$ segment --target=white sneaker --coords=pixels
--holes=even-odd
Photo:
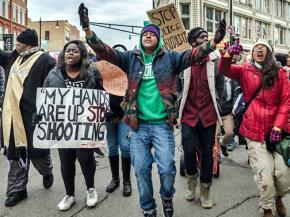
[[[98,195],[95,189],[96,188],[91,188],[87,191],[86,204],[88,207],[92,207],[95,206],[98,200]]]
[[[71,208],[71,207],[74,203],[75,201],[75,197],[66,195],[62,200],[57,206],[59,210],[64,211],[65,211]]]

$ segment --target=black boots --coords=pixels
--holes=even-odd
[[[132,192],[131,188],[130,173],[131,166],[131,162],[130,158],[126,158],[122,157],[122,164],[123,180],[123,196],[128,197],[126,196],[130,196]]]
[[[109,185],[107,186],[106,190],[109,194],[110,193],[114,192],[115,189],[119,187],[120,183],[119,172],[119,155],[115,155],[117,156],[110,156],[109,158],[111,169],[112,175],[112,179]],[[131,166],[131,162],[130,158],[123,158],[122,156],[122,162],[123,182],[123,196],[130,196],[132,192],[131,189],[130,172]]]
[[[120,183],[119,174],[119,155],[115,155],[117,156],[109,156],[110,168],[111,166],[112,179],[109,185],[107,186],[106,191],[106,192],[111,193],[118,187],[119,187]]]
[[[8,196],[5,202],[5,206],[8,207],[13,206],[17,204],[22,200],[27,198],[27,192],[26,190],[22,190],[22,191],[15,192]]]

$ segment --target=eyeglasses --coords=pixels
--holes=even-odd
[[[207,33],[206,35],[201,35],[197,38],[201,39],[208,38],[208,37]]]
[[[264,52],[268,49],[266,47],[258,48],[256,46],[253,50],[253,52]]]

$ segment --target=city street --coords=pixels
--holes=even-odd
[[[51,189],[47,190],[43,189],[42,184],[42,178],[32,166],[30,173],[30,179],[28,185],[28,198],[15,207],[9,208],[4,207],[4,199],[6,185],[7,171],[7,165],[2,155],[0,162],[0,193],[1,197],[0,212],[0,217],[14,217],[18,216],[25,217],[30,217],[73,216],[80,217],[84,216],[88,217],[92,216],[109,217],[139,217],[143,216],[139,207],[139,199],[134,174],[132,170],[133,184],[133,193],[131,197],[125,198],[122,195],[122,187],[118,188],[114,193],[108,195],[105,191],[106,186],[110,180],[110,170],[107,158],[97,158],[99,165],[96,172],[95,179],[95,183],[99,196],[99,202],[95,208],[86,208],[85,203],[85,198],[86,194],[84,181],[79,167],[77,168],[76,185],[76,202],[72,208],[66,212],[61,212],[57,210],[56,205],[64,197],[64,187],[60,173],[60,168],[58,154],[54,149],[52,152],[54,167],[55,182]],[[177,174],[176,179],[176,193],[174,199],[175,217],[259,217],[261,214],[258,209],[258,203],[257,192],[251,171],[248,166],[247,161],[247,155],[244,145],[233,151],[228,159],[222,158],[220,177],[213,180],[212,194],[215,205],[212,209],[208,210],[202,209],[197,198],[192,202],[188,202],[183,198],[183,193],[187,180],[179,175],[179,160],[180,152],[178,151],[179,143],[176,147]],[[161,202],[158,194],[159,188],[159,182],[155,164],[153,173],[155,196],[158,207],[158,217],[162,217],[161,206]],[[288,217],[290,212],[290,195],[287,195],[283,202],[288,205]]]

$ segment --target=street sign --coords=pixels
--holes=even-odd
[[[13,34],[3,34],[4,47],[4,51],[12,51],[13,49]]]

